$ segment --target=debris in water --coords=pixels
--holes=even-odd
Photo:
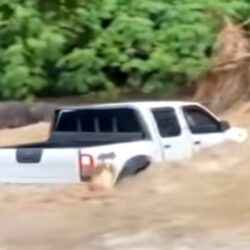
[[[100,164],[102,165],[99,165],[95,168],[90,181],[89,185],[89,189],[93,191],[96,190],[109,190],[113,188],[114,182],[114,172],[112,166],[104,164]]]

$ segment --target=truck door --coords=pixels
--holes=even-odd
[[[197,105],[189,105],[182,108],[185,119],[187,123],[188,129],[190,130],[192,137],[193,147],[195,151],[208,147],[216,145],[225,141],[224,131],[222,131],[220,121],[215,118],[212,114],[201,107]]]
[[[159,132],[159,137],[163,148],[165,160],[170,161],[181,160],[179,159],[189,158],[192,154],[192,143],[188,137],[188,133],[185,133],[181,127],[175,109],[171,107],[166,107],[162,108],[156,108],[152,109],[152,113],[156,122],[157,127]]]

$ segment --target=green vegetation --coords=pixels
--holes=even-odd
[[[210,55],[224,15],[230,16],[239,21],[246,20],[250,11],[250,0],[103,0],[0,0],[0,98],[5,99],[13,98],[17,99],[28,98],[33,96],[79,94],[101,91],[113,92],[123,88],[131,88],[149,93],[155,91],[170,91],[182,84],[192,83],[204,72],[210,67]]]

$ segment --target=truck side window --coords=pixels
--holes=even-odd
[[[129,108],[114,108],[112,109],[94,109],[79,111],[80,124],[82,132],[104,132],[111,133],[118,132],[122,133],[131,132],[141,132],[142,130],[137,116],[134,110]]]
[[[99,124],[99,128],[101,132],[113,132],[114,129],[112,121],[112,112],[111,112],[108,110],[104,110],[104,111],[99,113],[98,118]]]
[[[117,131],[120,132],[141,132],[142,130],[141,126],[134,110],[125,108],[124,109],[120,109],[119,112],[116,113],[115,117],[117,125]]]
[[[193,134],[212,133],[216,133],[221,132],[220,129],[220,125],[218,121],[212,116],[207,112],[201,108],[196,106],[187,106],[183,108],[184,115],[185,117],[188,125],[190,129]]]
[[[91,110],[86,110],[82,111],[79,111],[78,113],[80,121],[81,131],[84,132],[95,132],[95,115],[93,111]]]
[[[155,108],[157,109],[152,109],[152,112],[158,127],[160,134],[163,138],[169,137],[173,137],[178,136],[181,134],[181,129],[174,109],[172,108]]]
[[[59,112],[58,119],[58,123],[54,125],[56,125],[56,130],[60,132],[76,132],[78,130],[77,121],[77,117],[76,112],[72,111],[68,111],[70,112],[63,112],[60,114]]]

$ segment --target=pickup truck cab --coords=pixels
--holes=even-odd
[[[245,130],[238,128],[231,128],[228,122],[222,121],[211,112],[199,103],[170,101],[131,102],[70,107],[64,107],[56,110],[51,125],[50,137],[47,141],[38,143],[13,146],[0,149],[0,182],[15,183],[72,183],[84,181],[89,179],[94,168],[101,164],[111,164],[114,171],[114,183],[126,176],[135,174],[155,163],[183,160],[192,156],[194,152],[229,141],[244,141],[248,135]]]

